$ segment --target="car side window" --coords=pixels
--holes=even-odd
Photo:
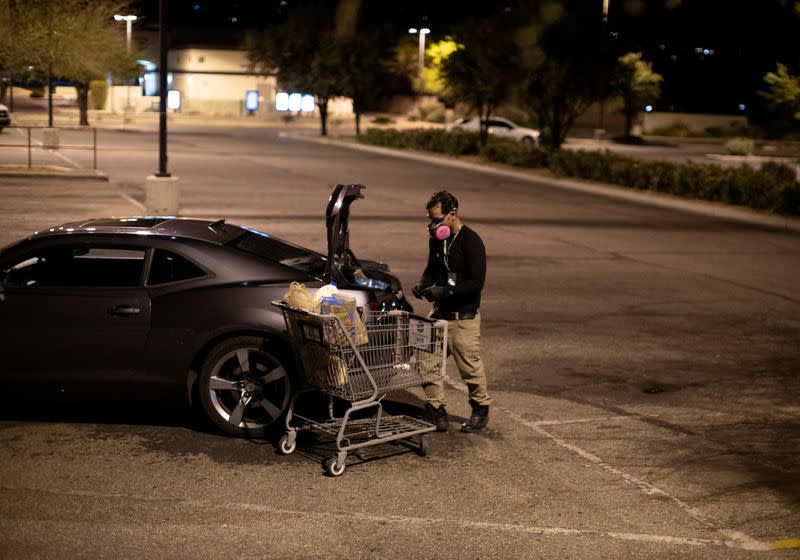
[[[148,277],[148,285],[157,285],[202,277],[206,275],[205,271],[182,256],[160,249],[155,249]]]
[[[4,284],[8,286],[27,287],[134,287],[140,284],[144,266],[145,250],[139,249],[80,246],[50,247],[24,257],[6,270]]]
[[[491,120],[487,122],[489,126],[496,128],[510,129],[511,127],[509,124],[503,121],[495,120]]]

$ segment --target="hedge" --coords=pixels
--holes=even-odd
[[[624,186],[630,188],[668,193],[678,196],[716,201],[800,216],[800,185],[792,168],[781,163],[767,162],[758,171],[745,164],[735,168],[726,168],[710,164],[657,162],[641,161],[608,152],[560,150],[552,152],[522,143],[490,137],[486,145],[481,149],[477,133],[455,132],[451,133],[438,129],[414,129],[406,131],[369,129],[359,139],[364,143],[395,148],[424,150],[455,155],[479,155],[486,160],[520,167],[549,169],[554,175],[578,178]]]

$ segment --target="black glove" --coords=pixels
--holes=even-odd
[[[419,283],[412,288],[412,293],[416,298],[421,299],[425,298],[424,292],[426,288],[422,283]]]
[[[431,286],[424,289],[423,292],[423,296],[429,301],[437,301],[444,298],[447,294],[446,292],[446,288],[441,286]]]

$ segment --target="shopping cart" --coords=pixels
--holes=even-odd
[[[292,398],[286,418],[286,432],[279,441],[278,450],[285,455],[295,451],[298,432],[311,429],[335,437],[337,452],[325,462],[325,469],[330,476],[340,476],[345,470],[348,451],[396,440],[409,440],[419,455],[426,455],[428,446],[427,434],[436,428],[428,422],[405,415],[384,415],[381,401],[388,392],[441,380],[445,374],[447,322],[425,318],[402,311],[368,314],[363,318],[363,327],[346,324],[339,316],[313,313],[278,302],[272,303],[282,309],[299,370],[302,387]],[[328,417],[322,420],[316,420],[295,411],[298,399],[309,391],[321,391],[328,394]],[[341,417],[334,415],[334,397],[350,404]],[[352,414],[374,408],[374,414],[365,418]]]

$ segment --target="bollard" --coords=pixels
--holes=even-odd
[[[58,149],[60,144],[59,139],[59,128],[43,128],[42,131],[42,147],[46,149]]]
[[[179,182],[179,178],[174,176],[161,177],[153,175],[146,177],[145,207],[148,214],[158,216],[178,214],[180,193]]]

